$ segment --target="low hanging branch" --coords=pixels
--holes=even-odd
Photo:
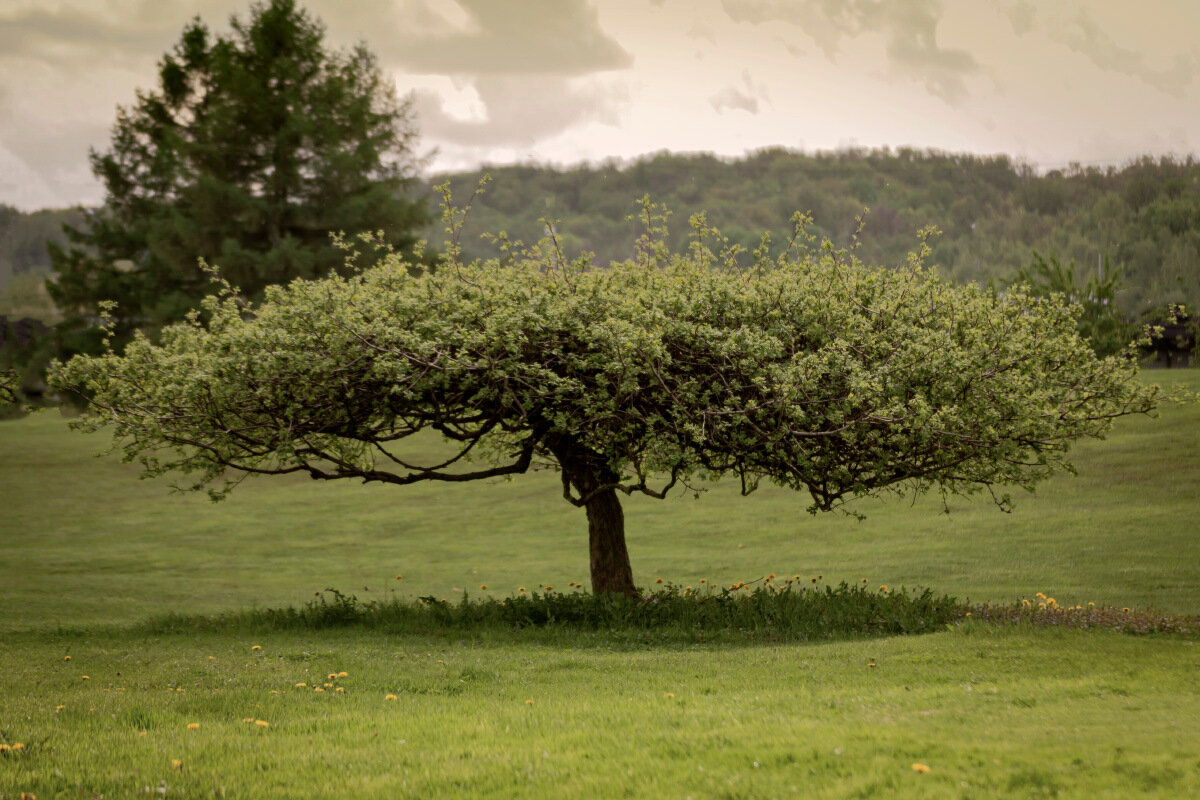
[[[587,510],[594,591],[635,592],[618,494],[664,497],[676,486],[732,473],[748,495],[764,480],[810,494],[810,511],[834,509],[855,498],[890,491],[990,492],[1003,507],[1010,502],[995,486],[1031,487],[1068,464],[1068,446],[1083,436],[1102,436],[1119,416],[1153,410],[1157,389],[1139,384],[1133,358],[1098,358],[1075,333],[1074,310],[1012,290],[1002,295],[946,283],[923,265],[924,247],[897,271],[870,267],[828,244],[807,250],[802,217],[783,254],[772,256],[765,241],[748,263],[699,217],[696,238],[683,254],[665,248],[664,213],[647,204],[643,215],[650,225],[633,261],[594,269],[585,258],[569,263],[553,241],[526,249],[502,237],[504,261],[463,264],[452,247],[450,264],[429,272],[391,255],[356,274],[269,288],[264,303],[247,310],[229,287],[205,302],[206,317],[167,329],[158,345],[139,336],[120,354],[77,358],[52,370],[53,385],[92,397],[91,410],[75,425],[86,430],[111,427],[126,458],[141,462],[147,474],[185,473],[218,498],[248,473],[305,473],[322,480],[349,478],[403,485],[426,481],[470,481],[524,473],[537,463],[561,470],[564,499]],[[427,429],[456,444],[454,455],[423,465],[404,452],[404,440]],[[460,216],[447,216],[452,236]]]

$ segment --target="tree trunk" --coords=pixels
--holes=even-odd
[[[592,589],[595,594],[610,592],[636,596],[637,590],[633,581],[631,567],[625,541],[623,511],[615,490],[606,488],[593,496],[586,505],[589,531],[589,546]]]
[[[587,498],[585,505],[588,522],[590,567],[593,593],[618,593],[632,596],[637,594],[625,541],[623,512],[616,490],[608,488],[597,491],[597,487],[617,483],[619,476],[602,464],[599,456],[564,437],[553,444],[552,449],[565,475],[580,497]]]

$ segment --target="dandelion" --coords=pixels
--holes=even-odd
[[[140,736],[146,736],[148,735],[148,731],[142,730],[138,732],[139,737]]]
[[[522,586],[518,588],[519,593],[526,593],[526,588]]]
[[[273,689],[269,691],[270,694],[275,695],[279,695],[280,691]]]
[[[1041,600],[1045,600],[1047,596],[1043,593],[1041,592],[1037,592],[1035,596],[1037,599]]]
[[[389,693],[385,695],[385,700],[390,701],[394,701],[398,700],[397,695]]]
[[[344,693],[345,691],[344,687],[335,687],[335,692],[340,693]]]
[[[526,705],[532,705],[534,704],[534,700],[532,699],[527,699],[525,702]]]
[[[254,721],[255,725],[262,728],[269,728],[269,722],[264,720],[259,719]]]
[[[1027,598],[1022,598],[1022,606],[1025,608],[1030,608],[1031,606],[1030,602]]]
[[[186,724],[186,728],[189,730],[198,730],[200,727],[199,723],[195,722]]]
[[[401,574],[397,574],[396,576],[395,574],[395,580],[399,581],[403,579],[405,577]]]
[[[877,666],[875,661],[869,661],[867,665],[868,668],[874,668]]]
[[[319,693],[324,693],[325,689],[319,686],[318,687],[314,687],[314,692]]]
[[[663,579],[661,577],[657,577],[655,582],[657,583],[655,584],[661,584],[663,583]]]
[[[255,718],[251,717],[247,717],[249,718],[243,718],[242,722],[245,724],[253,723]]]
[[[811,582],[815,584],[818,580],[818,578],[814,577],[812,579],[811,577]]]
[[[967,617],[971,617],[972,616],[972,612],[969,611],[965,613],[966,618]]]
[[[480,584],[480,590],[487,590],[487,585],[485,584]]]
[[[774,580],[776,576],[776,574],[772,572],[767,576],[767,580]]]
[[[890,591],[888,586],[885,584],[879,586],[879,588],[881,592],[886,594]]]
[[[11,748],[7,743],[0,743],[0,753],[4,753],[8,752]]]
[[[55,710],[58,711],[64,710],[67,706],[60,704],[55,707]]]
[[[82,675],[81,678],[83,680],[88,680],[90,679],[88,675]]]
[[[323,684],[324,688],[333,688],[334,684],[331,682],[327,682]]]
[[[1095,603],[1091,601],[1089,601],[1087,605],[1088,605],[1089,608],[1093,608],[1095,607]]]
[[[910,768],[915,772],[922,774],[927,774],[931,771],[929,766],[925,764],[921,763],[913,763]]]
[[[675,698],[675,694],[670,692],[664,693],[664,698],[669,699],[673,699]]]
[[[69,661],[71,660],[71,656],[70,655],[66,655],[63,660],[65,661]]]
[[[252,651],[261,651],[262,649],[261,645],[253,645],[251,648]]]
[[[338,676],[337,673],[330,673],[327,677],[327,679],[331,681],[336,680]]]
[[[297,682],[295,685],[296,688],[305,688],[307,687],[307,683],[305,682]]]
[[[861,579],[863,584],[867,584],[868,582],[868,578],[865,577]]]
[[[211,655],[209,657],[208,655],[208,660],[213,661],[217,660],[216,659],[216,657]]]
[[[543,588],[548,592],[553,591],[554,586],[550,585],[547,585]]]
[[[1123,607],[1122,610],[1124,612],[1129,612],[1132,610],[1128,607]]]
[[[339,671],[336,675],[337,678],[344,678],[348,677],[348,673],[345,671]]]
[[[1046,602],[1049,607],[1053,608],[1057,607],[1057,603],[1054,597],[1049,597]]]
[[[173,769],[177,770],[181,770],[183,763],[181,759],[175,758],[171,760],[171,765]]]
[[[706,578],[701,578],[700,580],[699,578],[699,583],[703,584],[707,583]]]

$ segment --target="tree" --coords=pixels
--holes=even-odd
[[[1089,275],[1085,281],[1079,280],[1074,262],[1064,266],[1052,252],[1048,260],[1035,251],[1031,262],[1020,269],[1008,283],[1023,286],[1026,292],[1074,308],[1077,314],[1077,331],[1082,338],[1089,342],[1098,356],[1108,356],[1123,352],[1137,335],[1137,327],[1125,319],[1117,305],[1117,295],[1122,291],[1123,285],[1120,269],[1107,268],[1103,276]]]
[[[198,17],[186,27],[177,46],[160,61],[157,90],[139,93],[132,108],[119,108],[109,151],[91,153],[92,169],[108,190],[104,207],[87,212],[82,228],[66,228],[72,246],[50,248],[57,277],[49,287],[59,307],[94,315],[102,301],[116,301],[121,319],[134,326],[179,320],[212,287],[196,263],[200,257],[216,264],[251,297],[259,298],[267,285],[323,275],[342,266],[341,254],[330,244],[330,232],[383,231],[387,244],[402,249],[414,244],[413,229],[426,222],[425,205],[405,197],[413,165],[414,124],[410,101],[399,101],[393,86],[364,45],[334,53],[323,44],[324,26],[290,0],[253,5],[247,22],[233,17],[231,35],[213,36]]]
[[[514,476],[543,465],[560,471],[565,500],[586,510],[593,591],[636,592],[625,541],[620,493],[665,497],[669,491],[732,474],[747,495],[763,480],[810,494],[810,511],[834,509],[857,497],[892,491],[993,492],[1009,483],[1029,488],[1062,467],[1074,439],[1102,435],[1119,416],[1153,409],[1157,390],[1139,385],[1131,360],[1099,359],[1077,335],[1070,309],[1015,291],[1000,296],[972,286],[954,287],[923,266],[924,246],[899,271],[873,268],[831,245],[812,246],[799,216],[794,237],[780,255],[757,249],[748,265],[697,217],[693,242],[682,254],[665,247],[659,211],[647,204],[642,215],[649,229],[632,260],[594,269],[586,256],[567,261],[553,237],[527,249],[501,238],[503,259],[465,264],[453,239],[439,271],[417,271],[395,254],[356,274],[270,287],[262,304],[250,309],[229,286],[204,302],[207,315],[165,330],[160,345],[138,335],[121,356],[78,357],[52,371],[52,385],[89,394],[92,410],[75,424],[87,431],[110,426],[127,459],[141,461],[147,475],[190,474],[189,487],[220,497],[246,475],[300,473],[321,480],[351,478],[398,485]],[[436,463],[414,463],[404,440],[426,429],[440,433],[455,449]],[[461,231],[461,218],[450,213],[450,231]]]

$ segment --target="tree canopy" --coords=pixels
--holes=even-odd
[[[230,289],[205,301],[206,315],[166,329],[158,345],[140,335],[120,354],[76,358],[52,370],[52,385],[91,396],[90,411],[75,424],[89,430],[110,426],[126,457],[141,462],[147,474],[186,473],[189,487],[221,495],[248,474],[302,473],[321,480],[348,478],[401,485],[424,481],[465,481],[517,475],[542,465],[561,471],[563,497],[587,511],[593,588],[596,592],[634,592],[619,493],[657,496],[730,475],[747,495],[764,480],[808,494],[810,511],[835,509],[855,498],[891,491],[970,493],[986,489],[1003,506],[1009,502],[996,486],[1030,487],[1063,467],[1074,439],[1103,435],[1117,417],[1154,408],[1156,391],[1137,382],[1133,360],[1098,357],[1077,334],[1073,307],[1013,291],[999,295],[975,286],[955,287],[923,264],[924,246],[898,270],[867,266],[852,253],[810,240],[801,216],[781,254],[739,252],[697,216],[690,245],[680,252],[665,245],[663,215],[647,203],[636,257],[601,268],[564,256],[555,235],[529,248],[499,237],[502,258],[464,264],[455,241],[438,271],[421,270],[395,254],[352,274],[267,288],[262,304],[250,308]],[[405,453],[405,439],[427,429],[441,434],[455,449],[436,463],[416,463]]]
[[[104,207],[87,211],[83,226],[69,229],[70,247],[50,246],[56,277],[49,287],[61,310],[95,314],[100,301],[116,301],[119,318],[134,326],[179,320],[211,287],[196,263],[199,257],[217,263],[251,297],[260,297],[266,286],[295,278],[320,276],[343,265],[329,240],[331,232],[383,231],[386,242],[401,249],[416,242],[412,230],[426,221],[425,205],[405,196],[413,171],[415,130],[410,102],[398,100],[394,87],[365,46],[333,52],[323,44],[324,26],[290,0],[253,5],[248,20],[231,19],[232,33],[215,37],[198,17],[187,26],[175,48],[160,60],[157,89],[139,93],[134,106],[118,109],[109,151],[91,153],[92,169],[108,190]]]

